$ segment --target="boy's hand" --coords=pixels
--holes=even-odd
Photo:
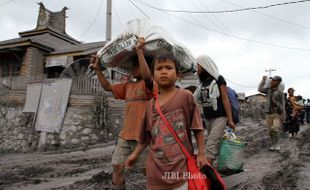
[[[137,43],[137,45],[135,47],[136,51],[143,50],[144,44],[145,46],[145,41],[144,37],[139,37]]]
[[[136,161],[138,157],[136,154],[133,153],[129,155],[125,162],[125,167],[130,168],[132,168]]]
[[[197,164],[198,168],[202,168],[204,166],[208,164],[208,159],[207,161],[206,153],[204,152],[202,153],[198,153],[197,158]]]
[[[90,64],[92,68],[96,71],[101,71],[99,63],[99,56],[97,55],[92,55],[90,59]]]

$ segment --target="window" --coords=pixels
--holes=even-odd
[[[0,54],[0,71],[1,77],[18,76],[19,76],[20,72],[21,62],[15,57],[19,55],[14,55],[11,53]]]

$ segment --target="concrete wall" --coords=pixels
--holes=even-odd
[[[27,114],[22,113],[22,108],[20,105],[16,105],[13,107],[6,105],[1,104],[0,107],[0,152],[28,152],[36,149],[36,146],[39,139],[39,133],[33,130],[32,123],[33,119],[33,115]]]
[[[72,94],[70,97],[69,103],[60,133],[46,133],[43,150],[70,148],[81,148],[116,139],[119,131],[123,124],[123,102],[116,100],[109,94],[93,95],[95,94],[84,95]],[[0,152],[26,152],[38,150],[39,142],[41,133],[34,129],[33,122],[34,114],[30,114],[22,113],[25,99],[25,94],[21,93],[11,93],[6,96],[0,96]]]

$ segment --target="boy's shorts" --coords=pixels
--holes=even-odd
[[[123,165],[130,154],[132,153],[136,146],[138,142],[134,140],[126,140],[120,137],[118,137],[117,142],[112,158],[112,165]],[[148,148],[147,146],[139,156],[134,166],[134,168],[141,169],[146,167],[146,161],[148,152]]]

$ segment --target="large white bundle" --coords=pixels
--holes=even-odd
[[[102,49],[97,52],[99,56],[101,65],[105,67],[119,67],[131,69],[132,65],[132,61],[131,59],[135,54],[134,48],[137,43],[138,37],[145,37],[145,42],[144,51],[146,56],[150,56],[154,57],[157,55],[170,52],[179,60],[180,64],[180,71],[182,76],[192,74],[194,71],[195,60],[190,51],[180,44],[176,43],[162,28],[153,24],[150,20],[144,19],[137,19],[131,21],[127,23],[125,30],[120,34],[116,38],[105,45]]]

